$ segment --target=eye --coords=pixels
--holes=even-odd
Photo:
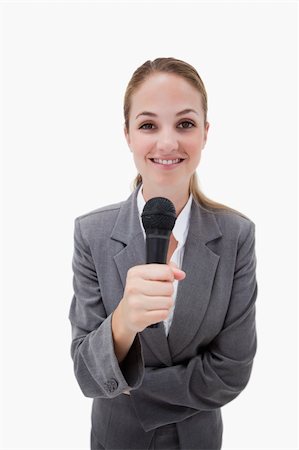
[[[191,127],[187,126],[188,127],[183,126],[183,128],[191,128],[195,126],[193,122],[189,121],[184,121],[180,123],[180,125],[183,124],[193,125]]]
[[[188,126],[183,126],[182,128],[186,129],[190,128],[195,127],[194,123],[190,121],[184,121],[179,124],[179,125],[186,124],[188,125]],[[138,128],[141,129],[145,129],[143,130],[147,129],[149,130],[153,129],[148,127],[152,127],[154,125],[151,123],[146,123],[142,125]],[[190,127],[189,125],[191,125]],[[147,128],[144,128],[145,127]]]
[[[144,127],[150,125],[148,126],[152,126],[152,124],[150,123],[145,123],[147,124],[143,124],[140,128],[141,129],[152,129],[150,128],[142,128]]]

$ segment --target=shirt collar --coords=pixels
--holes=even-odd
[[[191,192],[189,198],[189,199],[180,213],[177,218],[174,227],[172,231],[174,237],[178,243],[178,248],[184,245],[186,240],[189,228],[190,216],[192,200],[193,197]],[[142,230],[145,238],[146,238],[146,234],[143,225],[141,215],[146,202],[145,201],[142,193],[143,185],[141,183],[137,196],[137,204],[139,213],[139,217],[141,225]]]

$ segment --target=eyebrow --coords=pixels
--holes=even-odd
[[[184,109],[176,114],[176,116],[182,115],[185,114],[192,112],[193,112],[198,115],[200,114],[195,110],[193,109]],[[136,117],[136,120],[139,116],[143,115],[146,115],[154,117],[157,117],[157,114],[147,111],[143,111],[143,112],[138,114]]]

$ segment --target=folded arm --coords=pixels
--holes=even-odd
[[[74,251],[72,264],[73,270],[73,283],[74,293],[69,314],[72,330],[71,356],[73,360],[75,376],[82,391],[85,396],[95,398],[95,397],[112,398],[120,394],[125,390],[136,388],[141,384],[144,373],[144,363],[141,345],[138,332],[123,362],[119,363],[115,353],[112,330],[112,314],[107,316],[102,300],[98,279],[93,260],[88,244],[83,238],[80,227],[80,222],[76,218],[74,236]]]
[[[255,305],[257,294],[257,284],[255,275],[256,261],[254,245],[255,237],[255,226],[251,221],[249,231],[239,247],[230,302],[223,328],[216,338],[199,354],[185,363],[164,368],[146,368],[142,384],[137,390],[131,391],[131,397],[139,417],[145,430],[147,431],[167,423],[178,422],[202,410],[209,410],[221,407],[235,398],[245,387],[249,379],[256,350]],[[147,408],[142,407],[146,404]]]

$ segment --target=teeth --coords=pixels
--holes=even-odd
[[[154,162],[161,164],[168,165],[177,163],[181,160],[180,159],[170,160],[164,160],[158,159],[154,159]]]

